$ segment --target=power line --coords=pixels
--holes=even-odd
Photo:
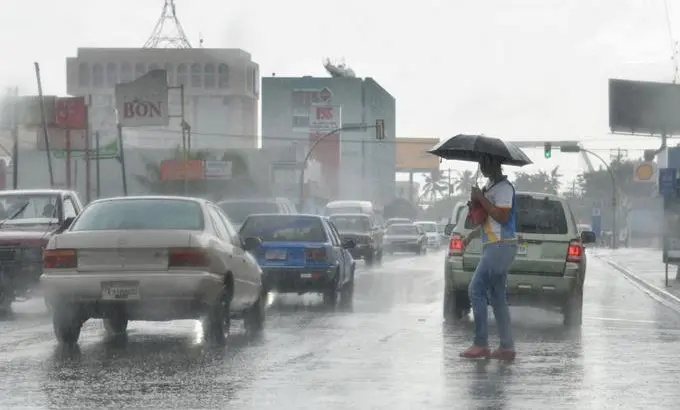
[[[674,68],[673,81],[674,85],[677,81],[679,72],[678,55],[678,43],[675,39],[673,31],[669,8],[668,0],[664,0],[664,8],[666,24],[670,43],[671,53],[671,59],[673,62]]]

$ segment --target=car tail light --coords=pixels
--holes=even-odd
[[[453,234],[450,239],[449,250],[449,256],[462,256],[464,250],[463,237],[459,234]]]
[[[326,249],[320,248],[308,248],[306,249],[305,250],[305,259],[308,261],[322,261],[327,259],[327,254]]]
[[[77,268],[77,254],[75,250],[71,249],[53,249],[43,251],[43,267],[46,269],[60,269]]]
[[[210,264],[210,257],[208,252],[201,248],[170,248],[168,256],[168,267],[208,267]]]
[[[567,252],[567,262],[580,262],[582,258],[583,254],[583,248],[581,242],[578,240],[572,240],[569,244]]]

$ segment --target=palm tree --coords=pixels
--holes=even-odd
[[[431,198],[433,204],[435,203],[439,193],[443,197],[448,188],[447,184],[441,180],[441,170],[435,170],[430,174],[425,176],[425,182],[423,187],[423,191],[422,198]]]
[[[550,172],[549,177],[549,181],[550,191],[556,194],[558,193],[562,183],[561,179],[564,175],[559,172],[559,165],[556,165]]]
[[[469,195],[470,189],[475,182],[475,173],[469,170],[466,170],[462,172],[458,172],[459,175],[456,182],[456,192],[460,192],[464,196]]]

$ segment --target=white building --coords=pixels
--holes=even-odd
[[[260,92],[259,66],[253,62],[249,53],[239,49],[145,49],[123,48],[79,48],[76,57],[67,57],[67,93],[74,96],[91,96],[90,109],[90,121],[93,132],[99,132],[104,143],[115,137],[116,125],[114,94],[114,84],[133,80],[153,69],[165,69],[168,74],[168,80],[170,87],[184,85],[184,109],[185,121],[190,125],[192,133],[192,149],[209,148],[257,148],[258,103]],[[168,127],[125,129],[125,144],[131,146],[169,148],[176,146],[181,142],[179,116],[181,112],[180,90],[170,90],[170,115],[177,115]]]

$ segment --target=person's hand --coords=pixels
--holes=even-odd
[[[474,200],[478,200],[482,198],[484,196],[482,191],[479,187],[475,186],[471,187],[471,199]]]

